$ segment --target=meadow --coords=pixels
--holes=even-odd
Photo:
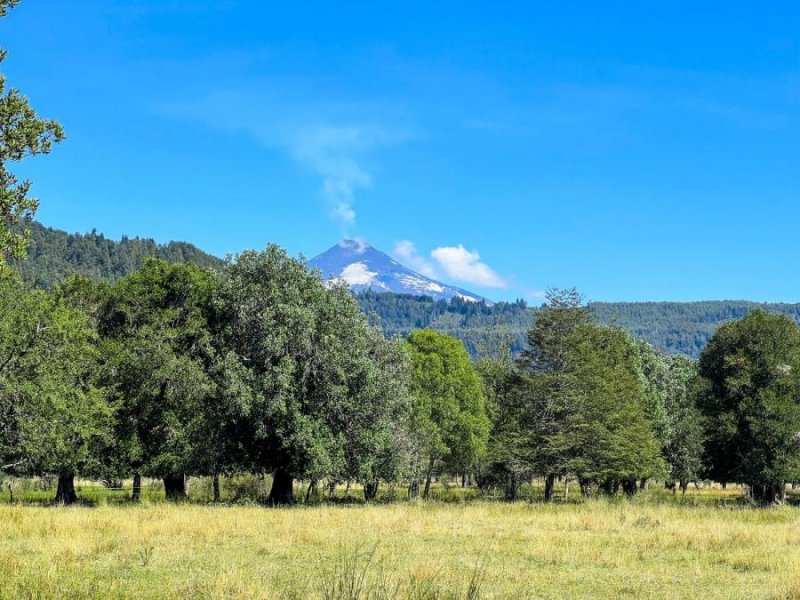
[[[562,499],[549,505],[531,500],[509,503],[479,497],[474,490],[436,488],[433,501],[359,503],[357,489],[350,496],[311,505],[274,509],[255,504],[205,503],[205,483],[196,481],[189,488],[194,500],[179,504],[163,502],[155,489],[139,504],[131,504],[97,486],[82,484],[79,494],[90,502],[67,508],[40,503],[44,496],[30,490],[22,502],[0,504],[0,597],[5,598],[523,598],[683,598],[800,598],[800,512],[797,507],[753,508],[740,500],[741,489],[691,488],[683,498],[655,488],[634,498]]]

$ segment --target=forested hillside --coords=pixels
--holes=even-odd
[[[135,271],[147,257],[153,257],[180,263],[194,263],[200,266],[219,268],[223,260],[202,251],[192,244],[172,241],[166,244],[158,244],[154,240],[124,237],[119,241],[110,239],[95,231],[85,234],[70,234],[64,231],[48,228],[35,222],[30,225],[30,241],[27,251],[27,258],[11,261],[12,265],[20,272],[24,280],[39,288],[49,289],[72,273],[80,273],[96,281],[114,281]]]
[[[460,339],[473,356],[491,354],[498,345],[510,346],[513,353],[519,353],[524,347],[526,334],[531,322],[531,311],[523,300],[510,303],[502,302],[491,305],[480,302],[467,301],[457,297],[449,301],[435,300],[429,296],[415,296],[367,291],[356,296],[362,310],[366,313],[371,324],[381,327],[387,336],[405,336],[413,330],[428,327]]]
[[[511,303],[500,302],[491,306],[457,299],[448,302],[423,296],[416,297],[384,293],[366,292],[356,297],[372,323],[379,326],[389,335],[405,335],[413,329],[429,327],[461,339],[472,355],[490,354],[498,342],[508,338],[513,352],[517,353],[523,349],[527,330],[531,324],[532,312],[522,300]],[[619,302],[615,303],[597,302],[589,303],[587,307],[594,321],[602,324],[617,325],[633,335],[671,354],[682,354],[696,358],[721,323],[741,318],[755,308],[786,315],[800,324],[800,304],[762,303],[743,301],[707,301],[686,303],[676,302]]]
[[[759,303],[747,301],[705,301],[701,302],[621,302],[614,303],[598,302],[589,303],[588,307],[594,319],[600,323],[616,325],[626,330],[635,337],[644,340],[669,353],[697,357],[719,326],[724,322],[741,318],[757,307],[771,313],[784,314],[800,324],[800,303]]]

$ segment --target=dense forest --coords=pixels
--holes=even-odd
[[[544,478],[544,501],[553,501],[556,482],[574,482],[582,496],[634,494],[650,479],[685,491],[689,482],[703,478],[746,484],[751,498],[762,503],[783,503],[787,483],[800,481],[800,327],[788,317],[757,310],[719,327],[697,361],[663,353],[618,327],[597,324],[576,290],[551,290],[542,306],[535,308],[522,350],[515,358],[510,340],[498,339],[490,355],[474,361],[460,340],[426,327],[391,339],[370,324],[346,285],[327,285],[305,263],[272,244],[264,252],[245,251],[218,270],[147,257],[138,269],[110,284],[73,274],[49,292],[30,287],[9,271],[0,276],[0,475],[9,486],[18,478],[52,476],[58,481],[54,502],[66,504],[77,502],[76,477],[112,481],[133,478],[132,501],[140,498],[142,477],[161,478],[167,499],[185,498],[187,475],[212,477],[215,501],[219,501],[219,476],[235,474],[271,475],[271,490],[263,502],[279,506],[296,502],[294,481],[307,481],[306,496],[318,498],[338,485],[358,483],[367,502],[376,499],[380,484],[405,487],[409,497],[429,498],[432,481],[444,476],[513,501],[526,480]],[[489,307],[474,304],[459,309],[475,317]]]
[[[146,258],[158,258],[177,263],[191,262],[204,267],[221,268],[223,260],[206,253],[189,243],[172,241],[166,244],[158,244],[154,240],[123,237],[120,241],[112,240],[94,231],[86,234],[70,233],[44,226],[36,221],[27,226],[30,233],[26,257],[10,260],[11,265],[20,273],[23,280],[41,289],[51,289],[69,275],[76,273],[88,277],[94,281],[114,281],[138,269]]]
[[[638,339],[642,339],[668,353],[681,354],[696,358],[722,323],[742,318],[751,311],[758,308],[770,313],[783,314],[800,324],[800,303],[759,303],[747,301],[725,301],[679,302],[590,302],[587,307],[597,322],[621,327]]]
[[[379,326],[389,335],[406,335],[416,328],[429,327],[460,339],[474,357],[489,354],[500,340],[510,340],[513,353],[519,353],[524,345],[526,331],[530,327],[533,313],[523,300],[511,303],[501,302],[489,305],[456,299],[448,303],[423,296],[416,297],[386,293],[365,292],[356,297],[372,324]],[[786,315],[800,324],[800,304],[760,303],[744,301],[707,301],[699,302],[588,302],[587,308],[594,321],[600,324],[618,326],[634,336],[669,354],[679,354],[697,358],[718,327],[724,322],[741,318],[754,309],[759,308],[767,312]]]

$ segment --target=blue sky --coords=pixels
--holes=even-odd
[[[294,254],[316,255],[344,236],[360,238],[439,278],[497,299],[536,298],[549,286],[578,286],[590,300],[683,300],[740,298],[800,302],[800,5],[795,2],[541,2],[348,2],[269,3],[252,0],[181,1],[175,0],[25,0],[0,22],[0,41],[10,54],[1,67],[12,85],[28,95],[40,114],[61,119],[69,138],[49,156],[20,163],[17,173],[34,179],[42,223],[62,229],[190,241],[217,255],[278,242]]]

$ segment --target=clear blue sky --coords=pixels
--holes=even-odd
[[[62,229],[190,241],[217,255],[278,242],[294,254],[316,255],[344,236],[358,237],[448,281],[494,298],[535,297],[548,286],[577,286],[592,300],[681,300],[737,298],[800,302],[800,5],[796,2],[334,2],[272,3],[253,0],[24,0],[0,24],[0,42],[10,53],[1,69],[43,115],[61,119],[69,138],[49,156],[22,163],[16,172],[34,179],[42,223]]]

